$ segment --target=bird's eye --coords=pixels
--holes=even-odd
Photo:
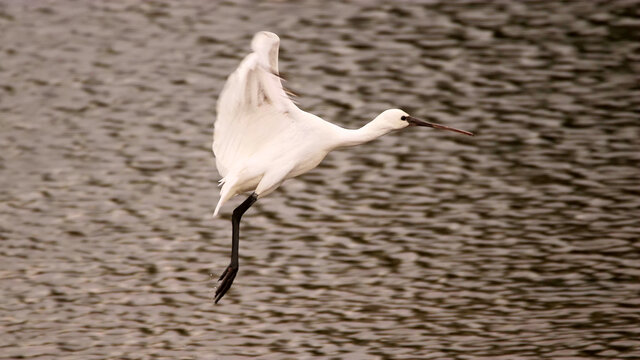
[[[401,116],[401,120],[403,120],[403,121],[407,119],[407,117],[405,116]]]

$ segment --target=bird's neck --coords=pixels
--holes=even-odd
[[[382,122],[377,120],[377,118],[358,129],[341,129],[340,133],[341,133],[337,140],[336,148],[354,146],[374,140],[392,131],[393,129]]]

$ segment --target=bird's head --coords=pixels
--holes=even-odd
[[[391,128],[391,130],[397,130],[412,126],[417,126],[428,127],[452,131],[471,136],[475,135],[470,132],[434,123],[432,123],[413,117],[404,111],[399,109],[390,109],[383,112],[377,117],[376,121],[378,121],[382,124]]]

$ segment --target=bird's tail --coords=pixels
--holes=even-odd
[[[219,184],[223,186],[220,192],[220,198],[218,202],[214,211],[213,215],[214,219],[218,214],[220,209],[225,202],[230,199],[234,195],[232,191],[233,184],[230,182],[225,178],[221,179]]]
[[[222,198],[221,198],[218,203],[216,207],[212,216],[213,218],[217,217],[218,214],[221,207],[223,203]]]

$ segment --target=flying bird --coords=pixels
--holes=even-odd
[[[215,294],[215,304],[219,301],[231,287],[239,268],[239,233],[241,217],[257,200],[266,196],[276,189],[286,180],[308,172],[317,166],[329,152],[338,148],[353,146],[371,141],[392,131],[417,126],[448,130],[472,136],[470,132],[420,120],[399,109],[386,110],[360,129],[346,129],[324,120],[317,116],[299,109],[283,87],[278,68],[279,37],[274,33],[262,31],[254,35],[251,45],[252,52],[245,57],[235,71],[229,76],[217,102],[217,117],[214,130],[212,147],[216,160],[217,171],[222,175],[220,197],[214,212],[215,217],[223,204],[236,195],[251,192],[247,199],[234,209],[232,216],[232,239],[231,262],[219,278],[219,285]]]

